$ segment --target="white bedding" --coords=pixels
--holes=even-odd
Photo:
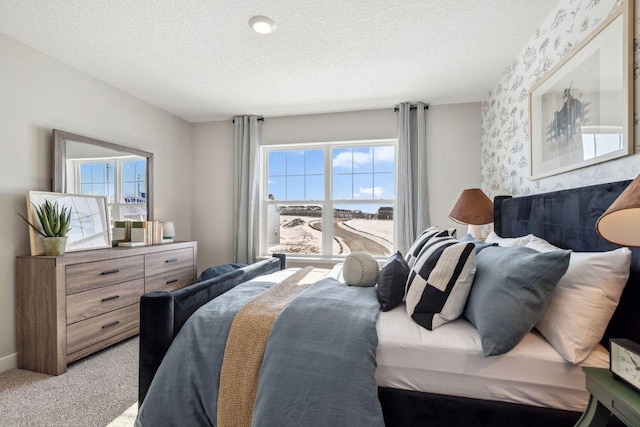
[[[585,378],[580,366],[608,367],[608,352],[600,344],[581,365],[573,365],[565,361],[546,340],[536,333],[529,333],[511,352],[498,356],[483,357],[479,334],[471,324],[464,319],[460,319],[431,331],[422,328],[407,315],[404,303],[389,312],[381,312],[377,322],[378,339],[376,380],[379,386],[401,389],[524,404],[576,411],[584,411],[590,394],[585,390]]]
[[[589,394],[585,388],[585,378],[581,366],[609,367],[609,356],[607,350],[599,344],[583,363],[576,365],[569,363],[538,333],[531,332],[513,349],[504,355],[483,357],[479,333],[467,320],[459,319],[430,331],[421,327],[410,318],[404,302],[389,312],[380,312],[377,322],[378,339],[376,381],[382,387],[524,404],[583,412],[588,402]],[[297,269],[289,269],[253,280],[273,279],[277,282]],[[342,264],[337,264],[328,275],[344,282],[341,273]]]

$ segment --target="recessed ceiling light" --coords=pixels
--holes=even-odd
[[[260,34],[268,34],[272,32],[276,29],[276,25],[273,20],[265,16],[255,16],[249,19],[249,26],[255,31]]]

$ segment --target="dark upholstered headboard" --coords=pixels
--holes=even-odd
[[[599,217],[628,185],[632,181],[624,181],[521,197],[499,196],[495,198],[494,207],[495,211],[494,230],[500,237],[518,237],[531,233],[548,241],[553,245],[578,252],[613,250],[619,247],[600,238],[595,229],[595,223]],[[631,273],[620,302],[601,343],[608,349],[608,338],[628,338],[640,343],[640,249],[632,249]]]

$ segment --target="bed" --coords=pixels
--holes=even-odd
[[[419,363],[392,345],[394,334],[392,329],[386,333],[392,339],[381,340],[376,377],[379,387],[377,393],[386,426],[436,425],[459,426],[484,425],[511,425],[532,426],[546,424],[552,426],[572,425],[579,419],[581,402],[556,405],[546,403],[528,395],[520,401],[506,397],[475,394],[467,389],[479,388],[486,383],[486,378],[471,373],[489,371],[490,366],[477,365],[482,359],[471,361],[462,358],[458,364],[467,367],[452,374],[439,384],[449,384],[449,388],[424,391],[424,386],[432,382],[433,372],[421,378],[419,372],[409,370],[404,375],[385,370],[388,360],[395,358],[409,368],[419,367]],[[494,228],[497,234],[505,238],[523,236],[531,233],[559,247],[581,252],[615,250],[615,246],[604,241],[595,232],[595,221],[630,182],[625,181],[516,198],[500,197],[495,198],[495,219]],[[156,293],[143,296],[141,303],[139,403],[143,403],[152,380],[171,343],[188,318],[202,305],[244,282],[284,268],[284,256],[266,260],[172,293]],[[609,338],[624,337],[639,342],[640,337],[640,256],[637,250],[633,250],[629,279],[618,306],[601,341],[600,353],[590,356],[605,361]],[[568,395],[585,393],[579,385],[583,380],[580,370],[568,364],[550,364],[557,354],[537,358],[543,372],[573,370]],[[461,350],[449,345],[448,352],[431,353],[432,366],[441,360],[459,358]],[[519,345],[544,346],[544,339],[532,333]],[[513,374],[505,373],[498,387],[504,391],[514,387]],[[531,365],[532,361],[522,362],[512,356],[518,352],[517,348],[501,357],[509,363]],[[454,325],[460,334],[473,334],[473,328],[461,321]],[[384,313],[385,318],[403,321],[400,308]],[[400,324],[399,329],[411,329],[410,324]],[[543,388],[537,391],[542,396],[549,393]],[[418,334],[425,333],[418,330],[413,331]]]

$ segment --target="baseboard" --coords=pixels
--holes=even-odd
[[[7,356],[0,358],[0,373],[16,368],[17,368],[17,353],[14,353]]]

